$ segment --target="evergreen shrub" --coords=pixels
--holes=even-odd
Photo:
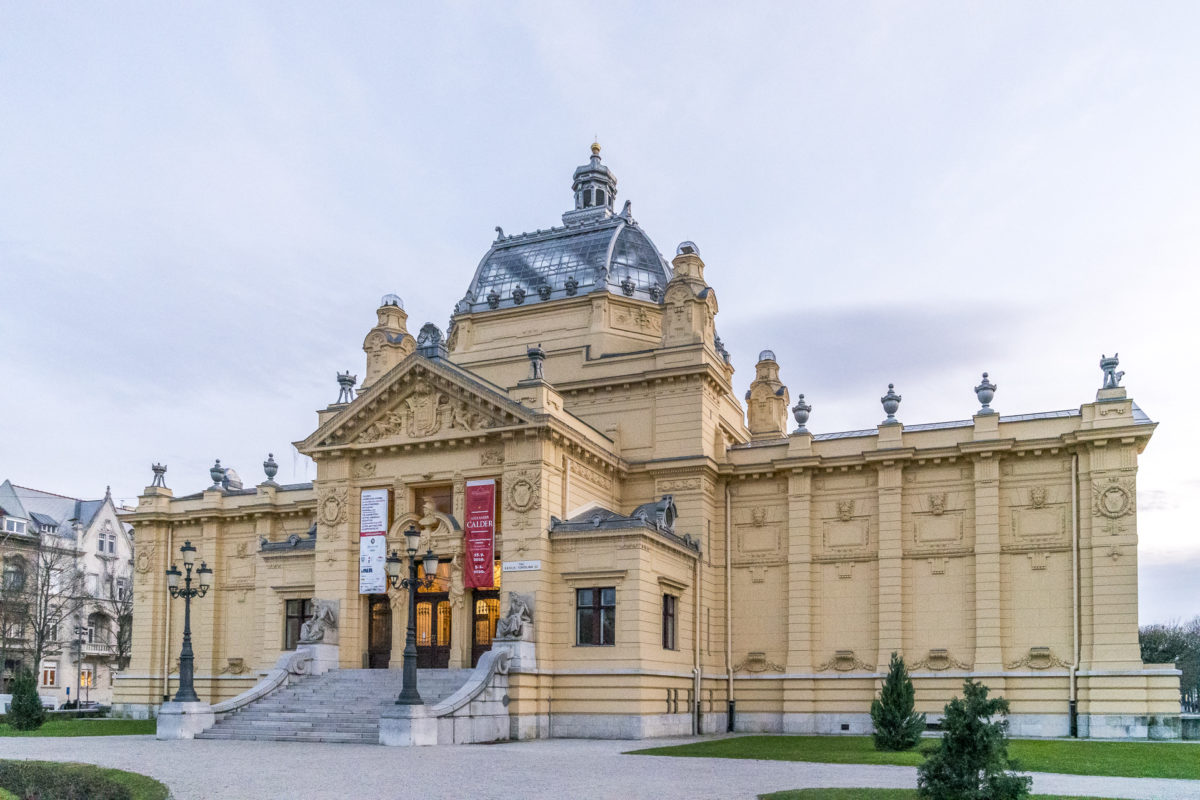
[[[902,657],[892,652],[888,674],[885,679],[879,696],[872,703],[870,711],[874,727],[873,738],[876,749],[882,751],[905,751],[916,746],[926,726],[926,716],[915,712],[915,691]]]
[[[45,720],[45,713],[38,695],[36,680],[29,670],[23,669],[17,675],[12,684],[12,700],[5,720],[13,729],[25,731],[39,728]]]
[[[918,795],[927,800],[1022,800],[1028,797],[1032,778],[1016,773],[1020,766],[1008,757],[1007,715],[1009,708],[1007,700],[1000,698],[988,698],[989,689],[981,683],[969,679],[964,682],[962,698],[954,698],[945,708],[942,739],[937,746],[923,751],[927,758],[918,768]]]

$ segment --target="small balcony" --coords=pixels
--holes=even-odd
[[[102,642],[82,643],[82,653],[85,657],[89,656],[104,657],[115,655],[115,645],[111,643]]]

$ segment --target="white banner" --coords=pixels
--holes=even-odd
[[[389,489],[374,489],[372,490],[362,490],[360,504],[360,534],[386,534],[388,527],[388,511]]]
[[[387,546],[386,535],[388,523],[390,489],[362,490],[360,504],[360,594],[376,594],[385,593],[387,589],[387,580],[385,566]]]
[[[386,536],[382,534],[360,535],[360,594],[380,594],[386,592],[387,584],[385,565],[386,553]]]

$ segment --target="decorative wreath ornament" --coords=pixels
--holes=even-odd
[[[1130,489],[1114,480],[1106,486],[1096,487],[1095,492],[1095,507],[1098,514],[1113,519],[1132,513],[1133,509],[1133,500]]]
[[[524,513],[538,507],[540,500],[540,474],[521,473],[514,478],[510,479],[508,491],[508,508],[519,513]]]
[[[1124,514],[1129,506],[1129,494],[1120,486],[1110,486],[1100,494],[1100,509],[1102,514],[1111,517],[1118,517]]]
[[[321,521],[330,526],[337,524],[341,519],[343,515],[345,506],[344,491],[342,492],[331,492],[320,502],[319,511]]]

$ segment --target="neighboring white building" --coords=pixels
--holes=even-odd
[[[3,661],[0,665],[0,691],[4,691],[16,668],[25,667],[35,670],[41,696],[54,696],[57,706],[81,695],[85,701],[111,703],[114,675],[128,663],[132,602],[133,547],[132,528],[123,522],[109,491],[101,500],[84,500],[20,486],[5,480],[0,486],[0,560],[2,564],[0,609]],[[51,613],[32,611],[43,579],[53,596]],[[33,664],[38,627],[43,630],[43,653],[40,664]]]

